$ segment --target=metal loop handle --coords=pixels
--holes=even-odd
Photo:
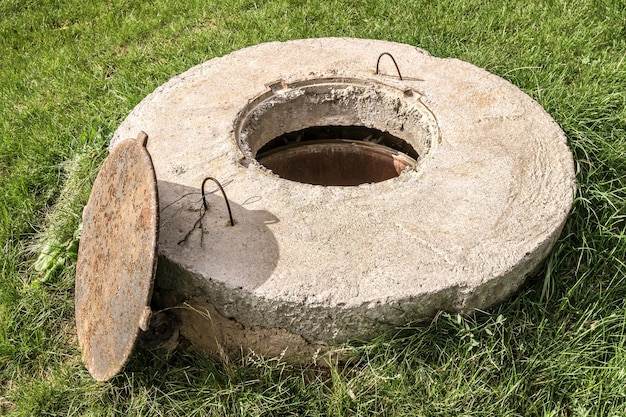
[[[231,226],[234,226],[234,222],[230,206],[229,201],[224,190],[222,186],[218,180],[212,177],[206,177],[202,183],[201,189],[204,209],[208,211],[208,204],[206,198],[205,190],[205,186],[206,182],[210,180],[216,183],[222,194],[226,203],[227,208],[229,216]]]
[[[389,53],[388,52],[384,52],[379,55],[377,62],[376,69],[376,75],[379,75],[379,66],[381,58],[385,55],[389,56],[393,62],[398,73],[399,78],[402,82],[403,79],[396,61],[394,57]]]

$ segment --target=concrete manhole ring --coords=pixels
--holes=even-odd
[[[275,347],[295,336],[306,343],[332,344],[354,338],[367,339],[390,327],[435,314],[439,310],[469,311],[494,305],[509,296],[537,268],[555,244],[570,209],[575,188],[574,163],[562,130],[534,100],[505,80],[461,60],[435,58],[417,47],[377,40],[326,38],[259,44],[198,65],[161,86],[140,102],[115,133],[111,147],[142,130],[150,135],[149,149],[158,181],[161,215],[156,292],[168,293],[173,304],[192,299],[206,307],[207,315],[219,316],[238,329],[238,343],[221,333],[222,343],[251,345],[275,337]],[[199,186],[207,175],[217,178],[225,185],[236,223],[232,228],[220,194],[209,195],[209,210],[199,225]],[[382,57],[379,74],[375,74],[377,58],[385,51],[394,57],[402,73],[402,81],[390,59]],[[187,336],[203,339],[196,325],[188,325]]]

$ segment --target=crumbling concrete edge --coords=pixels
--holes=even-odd
[[[534,251],[498,280],[487,280],[475,289],[453,286],[441,291],[413,298],[408,298],[384,305],[380,303],[347,308],[337,307],[309,306],[305,309],[299,303],[264,299],[238,288],[230,288],[221,283],[199,277],[164,257],[160,257],[154,291],[180,294],[159,307],[180,307],[186,303],[191,307],[205,311],[216,321],[208,327],[197,325],[199,317],[193,318],[191,312],[184,313],[182,318],[192,319],[188,328],[182,329],[181,333],[209,352],[219,353],[219,344],[223,344],[223,351],[230,355],[241,347],[275,357],[290,349],[297,362],[328,351],[328,347],[351,341],[370,340],[385,332],[391,332],[410,323],[430,319],[441,311],[471,314],[478,308],[482,310],[500,303],[520,288],[527,278],[538,272],[557,241],[565,222]],[[217,337],[216,342],[207,343],[207,337]],[[268,323],[264,328],[254,323]]]

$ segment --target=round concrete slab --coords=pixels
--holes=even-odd
[[[555,244],[571,207],[575,188],[574,163],[562,130],[536,102],[509,82],[471,64],[454,59],[440,59],[412,46],[375,40],[331,38],[269,43],[247,48],[197,66],[165,83],[141,102],[116,131],[111,147],[115,149],[121,139],[143,128],[151,137],[149,148],[154,163],[162,206],[159,252],[162,257],[156,285],[179,300],[193,298],[207,304],[215,313],[240,325],[242,332],[266,331],[287,332],[307,342],[335,343],[354,338],[370,338],[385,329],[446,310],[465,311],[492,306],[510,296],[542,262]],[[396,178],[355,186],[323,186],[291,181],[278,177],[254,160],[257,151],[279,135],[314,126],[360,126],[390,133],[420,154],[416,165],[403,170]],[[231,227],[220,195],[209,196],[210,209],[200,222],[199,186],[209,174],[225,184],[236,224]],[[380,54],[392,53],[403,76],[401,81],[392,61],[382,56],[379,75],[375,70]]]

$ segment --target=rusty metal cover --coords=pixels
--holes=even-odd
[[[77,333],[83,361],[90,374],[98,381],[109,380],[118,373],[129,360],[141,329],[145,331],[149,325],[150,311],[149,304],[151,299],[157,258],[156,250],[158,235],[158,199],[155,173],[150,156],[146,148],[148,136],[142,131],[136,140],[130,139],[120,142],[106,159],[96,179],[87,205],[83,213],[83,225],[77,261],[75,305]]]

